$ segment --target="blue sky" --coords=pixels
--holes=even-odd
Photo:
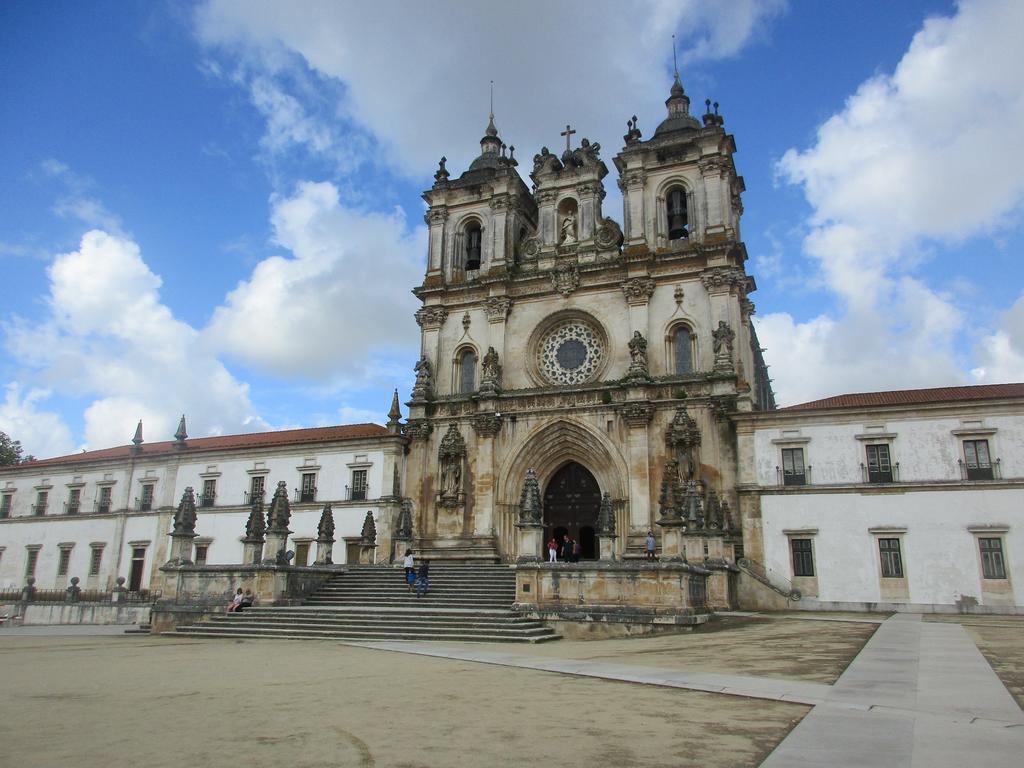
[[[1024,379],[1024,304],[1020,266],[1024,180],[1024,54],[1014,38],[1024,26],[1024,4],[1013,2],[731,2],[651,2],[475,4],[378,2],[371,7],[334,3],[8,3],[0,4],[0,260],[5,290],[0,316],[0,426],[39,457],[124,443],[141,417],[148,440],[168,439],[184,411],[193,435],[384,419],[394,387],[407,399],[419,344],[410,288],[422,278],[425,250],[421,196],[442,153],[456,174],[475,156],[487,117],[489,80],[495,80],[495,114],[501,135],[526,161],[544,145],[556,146],[565,123],[601,145],[608,164],[633,113],[647,135],[662,118],[671,75],[671,34],[677,34],[683,83],[698,113],[706,96],[717,100],[739,147],[735,162],[746,181],[744,235],[758,287],[756,320],[781,403],[790,404],[838,392]],[[610,177],[604,212],[621,221],[621,200]]]

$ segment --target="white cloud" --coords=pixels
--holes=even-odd
[[[45,176],[59,182],[65,190],[58,197],[53,207],[53,212],[63,218],[75,219],[89,227],[100,229],[120,235],[124,234],[122,222],[118,216],[107,209],[101,201],[89,195],[94,186],[92,180],[75,173],[65,164],[50,157],[40,164],[40,168]]]
[[[33,455],[37,458],[69,453],[75,449],[69,429],[58,414],[40,409],[40,404],[50,397],[50,391],[42,389],[32,389],[23,395],[21,384],[10,382],[6,385],[4,399],[0,406],[0,430],[6,433],[10,438],[21,442],[24,456]]]
[[[267,143],[283,147],[295,143],[332,155],[347,139],[376,139],[375,161],[409,176],[421,176],[433,169],[442,153],[448,156],[452,170],[463,169],[476,154],[486,122],[489,80],[495,81],[495,111],[503,139],[519,148],[519,158],[529,158],[543,145],[558,146],[562,120],[570,120],[583,136],[617,147],[629,116],[634,113],[659,121],[670,82],[667,72],[672,32],[679,31],[681,63],[734,55],[785,6],[782,0],[733,2],[724,14],[719,3],[685,0],[554,3],[530,0],[511,6],[455,2],[411,3],[389,0],[358,8],[324,0],[289,4],[213,0],[197,9],[196,30],[201,41],[238,59],[250,84],[275,80],[278,100],[287,81],[304,82],[307,69],[322,79],[342,85],[335,114],[309,115],[286,100],[281,118],[294,111],[289,127],[268,112]],[[331,122],[349,122],[344,133],[335,130]],[[369,142],[358,148],[369,153]],[[644,126],[649,134],[657,123]]]
[[[175,318],[159,297],[160,278],[148,269],[135,242],[93,229],[83,236],[78,250],[57,256],[49,270],[49,316],[37,324],[16,318],[5,325],[7,347],[16,361],[54,392],[91,400],[84,413],[84,433],[87,446],[102,447],[128,442],[140,417],[148,440],[170,439],[181,413],[187,413],[191,430],[197,435],[259,430],[267,426],[253,414],[246,386],[233,378],[194,329]],[[43,457],[57,446],[36,435],[22,438],[27,450]],[[33,393],[20,400],[8,390],[8,401],[14,403],[14,411],[31,413],[41,396]],[[51,413],[46,427],[61,437],[59,450],[66,450],[68,429]]]
[[[408,361],[414,358],[417,331],[412,316],[418,304],[408,289],[423,278],[427,231],[421,226],[410,230],[401,211],[383,215],[346,207],[340,200],[337,188],[329,183],[301,182],[292,196],[274,200],[272,216],[275,243],[291,252],[290,257],[274,256],[259,263],[249,278],[238,285],[215,312],[206,334],[211,344],[237,358],[282,377],[337,378],[364,381],[383,359],[398,352]]]
[[[922,263],[921,251],[930,241],[953,247],[972,237],[1013,226],[1024,196],[1024,92],[1018,82],[1024,68],[1024,50],[1019,43],[1019,30],[1024,28],[1024,4],[1013,2],[963,2],[954,17],[927,19],[893,73],[878,75],[865,82],[839,112],[819,127],[816,143],[806,151],[788,150],[777,167],[781,179],[802,186],[812,209],[803,251],[818,263],[826,287],[840,299],[846,315],[797,323],[788,315],[768,316],[759,323],[759,338],[768,348],[781,401],[791,403],[839,391],[934,385],[966,380],[968,365],[955,354],[956,341],[963,334],[963,314],[952,297],[907,274]],[[996,334],[980,347],[988,357],[987,378],[1014,370]],[[807,368],[802,360],[818,361]]]
[[[997,330],[980,341],[976,354],[979,364],[971,373],[979,383],[1019,382],[1024,381],[1024,295],[1022,295],[1002,317],[1000,326]]]

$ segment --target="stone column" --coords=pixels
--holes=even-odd
[[[492,235],[486,239],[490,246],[490,257],[489,268],[504,267],[506,263],[508,226],[507,222],[510,199],[507,194],[495,196],[489,200],[489,206],[492,212]]]
[[[375,561],[375,554],[377,533],[372,511],[367,511],[361,534],[360,549],[359,564],[373,564]]]
[[[275,490],[269,513],[269,524],[266,533],[263,554],[263,564],[287,564],[285,557],[288,536],[293,532],[287,528],[290,521],[290,505],[287,494],[287,489],[285,481],[279,481]]]
[[[606,491],[603,495],[599,511],[597,532],[600,560],[616,560],[616,548],[615,517],[610,493]]]
[[[620,412],[628,427],[629,488],[630,516],[630,534],[644,534],[648,529],[651,517],[650,510],[650,482],[648,460],[648,426],[654,411],[653,405],[647,400],[637,400],[626,403]],[[627,396],[637,394],[644,395],[645,389],[640,387],[632,387]]]
[[[646,172],[641,168],[629,168],[620,175],[619,186],[623,194],[625,217],[625,240],[624,245],[628,247],[642,245],[646,242],[645,231],[645,222],[644,187],[646,180]]]
[[[167,564],[174,565],[192,564],[193,540],[196,536],[195,531],[197,516],[193,487],[186,487],[174,517],[169,560]]]
[[[315,564],[320,566],[333,564],[333,550],[335,526],[333,518],[332,506],[327,504],[323,507],[321,518],[318,525],[317,547]]]
[[[428,211],[426,217],[429,227],[429,244],[428,248],[429,258],[427,277],[441,278],[443,263],[445,224],[448,217],[447,210],[443,207],[435,207]]]
[[[494,444],[496,436],[501,427],[501,415],[495,410],[489,410],[496,407],[498,401],[490,399],[480,402],[480,408],[488,408],[488,411],[479,413],[473,418],[472,424],[477,437],[474,519],[474,536],[491,536],[494,532],[495,476],[494,459]]]
[[[536,472],[531,468],[527,473],[520,499],[519,516],[516,526],[517,530],[517,562],[537,562],[542,560],[543,536],[542,511],[542,504]]]

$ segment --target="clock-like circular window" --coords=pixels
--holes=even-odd
[[[563,321],[550,329],[541,337],[538,347],[538,368],[542,376],[551,383],[563,385],[579,384],[591,380],[599,369],[604,355],[604,351],[600,335],[593,327],[577,319]]]

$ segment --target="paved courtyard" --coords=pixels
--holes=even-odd
[[[883,617],[785,617],[732,616],[703,632],[657,637],[524,646],[501,644],[378,644],[373,649],[322,641],[224,641],[166,637],[60,634],[61,629],[0,630],[0,754],[9,766],[114,765],[180,766],[184,761],[214,766],[514,766],[530,764],[636,766],[963,765],[942,759],[943,739],[960,741],[988,766],[1017,765],[1006,757],[1024,752],[1024,717],[989,665],[1004,665],[1011,676],[1024,656],[1024,639],[1010,619],[1008,632],[987,643],[988,664],[975,645],[975,628],[899,615],[879,624]],[[980,632],[1005,629],[988,624]]]

